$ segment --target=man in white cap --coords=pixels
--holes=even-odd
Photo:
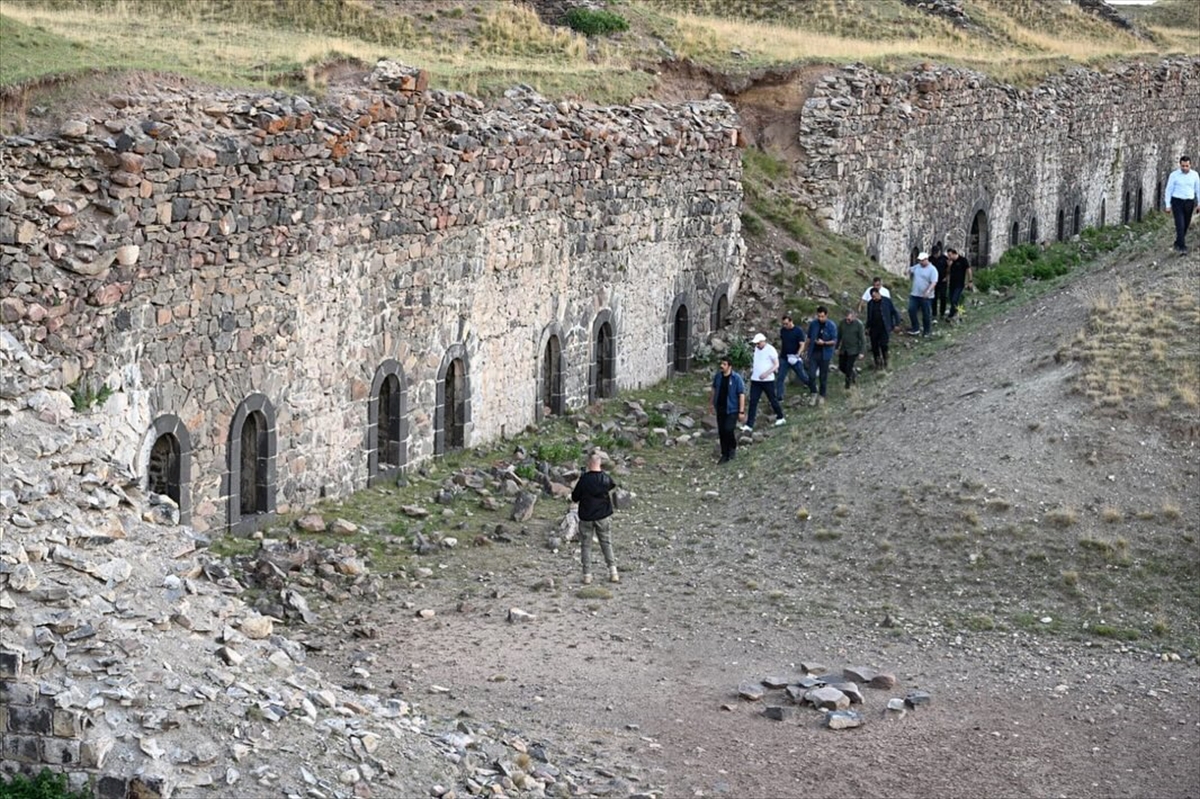
[[[752,431],[755,423],[758,402],[761,395],[765,392],[776,418],[774,425],[779,426],[785,424],[784,412],[775,394],[775,384],[776,374],[779,368],[779,360],[777,351],[767,340],[764,334],[758,333],[753,337],[752,342],[755,348],[751,373],[749,410],[746,424],[742,426],[743,431]]]
[[[932,298],[939,278],[937,270],[930,262],[928,252],[921,251],[918,256],[917,263],[907,268],[906,273],[912,279],[908,307],[908,313],[910,321],[909,335],[930,335],[932,322]],[[920,309],[922,320],[922,327],[918,329],[917,314]]]

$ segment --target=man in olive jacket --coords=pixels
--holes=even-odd
[[[579,504],[579,528],[583,582],[586,586],[592,582],[590,567],[590,553],[593,534],[597,537],[608,568],[611,582],[620,582],[611,544],[611,518],[613,510],[610,492],[618,488],[612,479],[602,468],[602,458],[600,452],[593,452],[588,457],[587,470],[580,478],[573,489],[570,499]]]
[[[845,318],[838,326],[838,337],[839,369],[845,377],[845,387],[848,391],[856,381],[857,361],[865,357],[866,343],[865,329],[862,321],[857,318],[856,312],[852,309],[847,309]]]

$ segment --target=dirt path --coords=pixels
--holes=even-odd
[[[1104,409],[1075,390],[1081,363],[1064,355],[1096,299],[1126,280],[1138,296],[1163,288],[1195,298],[1198,259],[1159,260],[1156,249],[1119,250],[1087,277],[940,345],[902,342],[914,359],[892,375],[866,382],[860,395],[809,410],[789,395],[789,425],[741,451],[734,469],[716,466],[706,448],[672,452],[621,479],[638,494],[637,506],[616,518],[623,579],[608,598],[580,598],[576,549],[551,552],[536,527],[512,545],[462,550],[425,559],[433,578],[388,588],[385,601],[372,608],[329,608],[377,630],[379,638],[357,642],[331,624],[313,664],[334,676],[367,662],[377,685],[389,684],[448,725],[459,717],[508,729],[515,736],[565,753],[575,789],[585,795],[729,796],[733,797],[1200,796],[1200,635],[1195,562],[1200,561],[1196,439],[1178,433],[1197,410],[1144,400]],[[862,664],[895,674],[893,690],[863,688],[865,727],[841,732],[823,728],[821,712],[791,705],[777,689],[756,703],[737,699],[739,683],[798,672],[815,661],[835,671]],[[918,688],[933,698],[901,719],[884,719],[886,701]],[[704,378],[698,375],[680,400],[702,405]],[[785,705],[791,715],[780,723],[762,716],[765,704]],[[512,606],[536,615],[528,624],[507,622]]]

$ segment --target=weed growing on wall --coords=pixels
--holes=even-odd
[[[102,405],[114,392],[106,385],[102,383],[98,389],[93,389],[91,383],[85,379],[81,379],[73,388],[70,395],[74,409],[78,413],[84,412],[98,405]]]
[[[0,775],[0,793],[7,799],[91,799],[93,795],[90,789],[83,789],[79,791],[69,791],[66,774],[52,772],[44,768],[37,776],[32,779],[20,774],[14,774],[10,779]]]

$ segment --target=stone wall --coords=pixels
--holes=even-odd
[[[1016,241],[1028,242],[1036,218],[1036,242],[1054,241],[1058,236],[1058,214],[1063,213],[1064,236],[1072,235],[1077,207],[1080,227],[1118,223],[1161,206],[1162,187],[1181,153],[1200,145],[1200,59],[1174,59],[1151,65],[1126,65],[1105,73],[1078,69],[1027,91],[999,84],[975,72],[931,65],[897,76],[883,75],[858,64],[826,76],[802,108],[799,141],[807,156],[801,167],[805,200],[832,230],[864,240],[869,253],[890,271],[898,272],[910,262],[911,253],[940,241],[970,254],[973,262],[994,261],[1008,248],[1016,225]],[[976,244],[971,238],[973,225],[984,232]]]
[[[299,98],[218,93],[112,97],[102,115],[67,123],[57,136],[8,139],[0,152],[0,320],[39,356],[58,358],[63,386],[106,386],[114,392],[96,412],[97,434],[109,442],[115,463],[144,476],[152,460],[176,463],[170,491],[197,529],[253,526],[265,513],[362,488],[372,479],[454,446],[469,446],[521,430],[545,411],[577,408],[613,389],[654,383],[687,366],[693,344],[709,331],[711,308],[736,290],[743,256],[739,227],[741,194],[737,123],[730,106],[718,98],[674,107],[589,108],[515,89],[492,107],[465,95],[425,90],[424,74],[385,62],[364,91],[339,95],[319,105]],[[605,324],[612,340],[611,358],[598,358],[596,338]],[[20,394],[19,374],[0,391]]]

